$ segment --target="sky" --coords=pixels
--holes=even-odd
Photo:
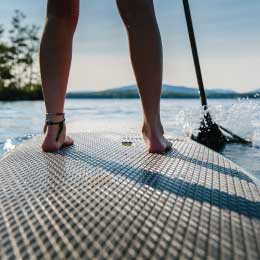
[[[260,88],[260,0],[190,0],[190,4],[194,25],[205,86],[209,88],[223,88],[244,92]],[[73,54],[73,59],[68,87],[69,91],[78,90],[98,90],[127,85],[135,83],[135,79],[133,74],[129,57],[127,35],[117,11],[115,0],[81,0],[80,7],[81,11],[78,27],[74,37]],[[184,14],[181,0],[154,0],[156,13],[163,41],[164,55],[164,83],[185,86],[197,86],[194,68]],[[43,29],[46,5],[46,1],[23,0],[0,1],[0,24],[8,26],[15,9],[23,11],[27,16],[27,23],[35,23]]]

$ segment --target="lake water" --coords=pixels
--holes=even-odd
[[[85,131],[98,132],[107,132],[120,133],[125,135],[138,133],[142,123],[142,114],[139,100],[119,99],[98,100],[90,99],[74,100],[66,100],[66,119],[69,132],[81,132]],[[239,135],[252,141],[254,145],[250,146],[235,144],[228,144],[221,153],[225,156],[235,162],[250,173],[260,179],[260,100],[219,100],[209,100],[210,106],[210,111],[213,117],[218,123]],[[35,135],[41,134],[45,118],[44,102],[40,101],[23,101],[21,102],[0,102],[0,156],[12,149],[14,149],[17,144],[21,143]],[[166,135],[174,135],[185,136],[190,135],[193,130],[197,128],[199,124],[201,112],[200,104],[198,100],[173,99],[163,99],[161,105],[161,113],[162,119],[165,129]]]

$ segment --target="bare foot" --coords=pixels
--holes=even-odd
[[[153,127],[148,127],[145,123],[142,129],[143,137],[149,153],[156,153],[161,154],[171,149],[172,147],[172,143],[164,137],[164,131],[162,126],[160,122],[158,125]]]
[[[64,123],[64,127],[58,141],[56,141],[56,137],[58,132],[58,125],[49,126],[48,125],[44,136],[44,140],[42,146],[42,150],[45,152],[55,152],[61,149],[62,148],[73,145],[74,143],[73,139],[68,136],[66,136],[66,126]]]

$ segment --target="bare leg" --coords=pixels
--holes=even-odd
[[[144,115],[144,122],[142,132],[149,152],[156,153],[162,153],[171,148],[171,144],[163,135],[164,133],[160,118],[160,100],[162,81],[162,47],[160,34],[155,15],[153,3],[153,0],[117,0],[118,7],[119,11],[127,30],[129,39],[130,51],[132,63],[136,78],[141,98]]]
[[[72,42],[77,23],[79,11],[79,0],[48,0],[46,22],[42,38],[40,50],[40,61],[41,73],[46,110],[47,113],[62,113],[64,110],[64,104],[72,55]],[[52,126],[48,126],[47,129],[42,147],[45,152],[58,151],[63,146],[68,146],[73,144],[73,141],[70,137],[66,136],[66,128],[64,127],[63,131],[58,141],[55,140],[59,126],[56,125]],[[61,121],[61,116],[55,116],[52,121]]]

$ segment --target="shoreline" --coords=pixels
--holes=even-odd
[[[124,100],[134,100],[141,99],[138,97],[86,97],[78,98],[66,97],[66,100],[85,100],[83,99],[90,100],[110,100],[108,99],[115,100],[119,100],[117,99]],[[252,97],[244,96],[241,96],[237,97],[208,97],[208,99],[213,100],[236,100],[240,99],[247,100],[245,99],[252,100],[256,100],[260,99],[259,97]],[[18,99],[14,98],[16,99],[0,99],[0,102],[19,102],[26,101],[24,102],[31,101],[44,101],[44,99],[42,98],[35,98],[31,99],[27,98],[22,99]],[[197,100],[200,98],[198,97],[161,97],[161,99],[168,100],[166,99],[179,100]]]

